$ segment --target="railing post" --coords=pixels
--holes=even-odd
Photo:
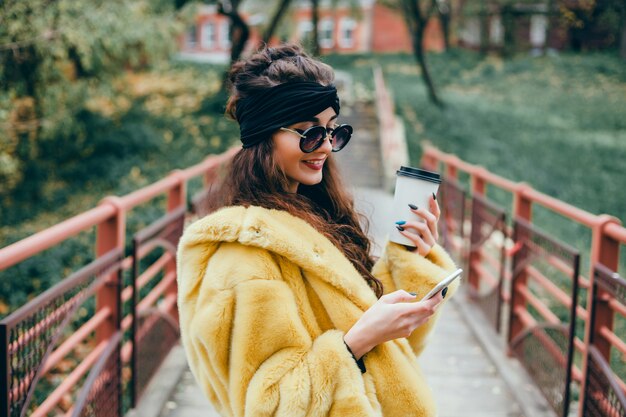
[[[605,234],[604,230],[609,223],[613,223],[620,224],[620,221],[613,217],[605,214],[598,217],[598,222],[592,227],[592,241],[590,262],[589,285],[587,293],[587,311],[590,311],[593,300],[593,288],[595,280],[594,271],[594,266],[599,263],[616,272],[619,266],[619,256],[620,244]],[[611,344],[601,335],[600,330],[603,326],[611,330],[613,329],[613,312],[607,303],[597,303],[593,317],[593,321],[588,322],[585,328],[584,344],[587,352],[591,343],[595,346],[605,359],[610,363],[610,354]],[[583,416],[586,386],[588,373],[588,358],[586,353],[583,357],[582,370],[581,393],[579,399],[579,415]]]
[[[525,268],[513,277],[515,271],[511,271],[511,279],[509,291],[509,331],[507,336],[508,344],[507,354],[512,357],[513,353],[510,348],[510,342],[525,328],[515,313],[518,308],[526,309],[527,305],[525,297],[517,296],[517,286],[526,287],[528,278]],[[528,184],[521,182],[517,186],[514,192],[513,209],[513,219],[521,219],[531,223],[532,217],[532,200],[526,196],[528,191],[533,189]],[[515,245],[524,240],[524,237],[519,235],[522,232],[518,229],[513,237]],[[512,267],[515,262],[511,262]],[[524,263],[522,259],[520,263]]]
[[[99,257],[116,248],[124,249],[126,223],[126,214],[120,198],[115,196],[110,196],[103,199],[99,204],[108,204],[112,206],[116,209],[115,215],[106,221],[97,225],[96,238],[96,256]],[[107,285],[102,286],[96,293],[96,314],[104,308],[109,308],[112,315],[107,321],[96,329],[96,343],[98,344],[108,339],[114,335],[117,330],[116,324],[119,318],[117,316],[118,308],[117,285],[122,285],[122,282],[116,282],[120,279],[121,275],[114,272],[107,278]]]
[[[447,160],[445,164],[446,172],[446,177],[450,179],[452,179],[456,181],[458,180],[458,169],[456,165],[457,160],[459,159],[455,156],[453,156],[448,162]]]
[[[514,218],[520,218],[527,221],[529,223],[531,223],[532,215],[532,200],[526,196],[526,192],[533,189],[527,183],[520,182],[517,187],[515,191],[513,205],[514,203],[513,212]]]
[[[438,171],[439,160],[437,156],[433,154],[428,145],[423,145],[423,154],[421,159],[420,164],[424,169],[432,171]]]
[[[167,209],[168,213],[173,211],[182,206],[186,206],[186,181],[183,172],[179,170],[174,170],[171,175],[178,179],[177,184],[168,191],[167,202]],[[169,296],[172,295],[176,297],[177,293],[177,285],[175,280],[164,292],[165,296]],[[165,268],[165,274],[176,273],[176,261],[168,262]],[[179,323],[178,309],[174,308],[171,312],[172,317]]]
[[[477,169],[471,172],[471,185],[472,195],[478,194],[482,196],[486,195],[486,182],[482,174],[486,171],[484,167],[478,166]]]
[[[178,170],[174,170],[170,175],[175,178],[178,179],[178,183],[168,191],[167,202],[167,209],[168,213],[173,211],[182,206],[186,204],[186,183],[184,175],[182,171]]]
[[[472,220],[472,225],[470,235],[468,265],[468,282],[472,289],[478,292],[480,284],[480,277],[477,270],[475,269],[474,264],[482,262],[481,255],[479,250],[473,250],[472,245],[479,239],[480,233],[474,227],[474,220],[476,213],[474,213],[474,204],[472,204],[472,212],[471,216]],[[481,174],[486,170],[482,167],[477,167],[476,169],[470,172],[471,178],[471,190],[472,196],[477,195],[484,196],[486,192],[486,182]]]

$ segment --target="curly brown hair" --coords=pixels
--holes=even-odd
[[[283,210],[306,221],[331,241],[352,263],[378,297],[383,295],[383,284],[370,273],[374,262],[369,253],[371,243],[359,220],[364,224],[366,231],[369,225],[367,219],[355,211],[353,198],[346,190],[340,179],[339,172],[333,157],[329,157],[324,165],[322,182],[314,185],[300,184],[296,194],[289,192],[287,178],[273,158],[273,141],[268,139],[255,146],[239,150],[232,160],[213,207],[237,205],[262,207]],[[325,85],[331,84],[335,77],[331,67],[307,55],[299,45],[288,43],[275,47],[264,47],[245,60],[241,60],[234,64],[229,74],[231,92],[226,107],[226,114],[236,120],[235,110],[238,100],[251,94],[290,81],[313,81]]]

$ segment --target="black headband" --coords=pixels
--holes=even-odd
[[[236,117],[240,127],[240,137],[244,148],[250,147],[270,137],[273,132],[283,127],[310,119],[330,106],[339,114],[340,106],[336,88],[332,85],[324,86],[316,82],[298,81],[284,83],[255,93],[237,101],[236,108]]]

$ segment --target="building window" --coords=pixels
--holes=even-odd
[[[356,26],[356,21],[351,18],[342,18],[340,22],[339,46],[343,48],[350,48],[354,46],[355,40],[354,38]]]
[[[230,25],[228,21],[223,21],[220,26],[220,34],[219,38],[220,40],[220,44],[222,48],[226,49],[231,47],[230,30]]]
[[[309,21],[301,21],[298,25],[298,34],[300,43],[304,44],[308,42],[312,36],[313,26],[311,22]]]
[[[216,36],[217,34],[215,28],[215,24],[211,22],[207,22],[202,25],[201,42],[201,47],[204,49],[214,49],[216,42]]]
[[[499,46],[503,44],[504,36],[504,29],[501,20],[500,16],[496,15],[491,18],[489,25],[490,25],[489,30],[489,36],[491,44]]]
[[[334,24],[333,20],[329,19],[322,19],[319,24],[319,43],[321,48],[332,48],[334,43],[334,38],[333,34]]]
[[[545,44],[546,40],[546,34],[547,20],[546,16],[542,15],[532,15],[530,22],[530,42],[533,47],[541,47]]]
[[[460,33],[460,38],[466,45],[471,46],[478,47],[481,42],[481,23],[478,17],[466,17],[463,21],[462,27]]]
[[[186,34],[186,37],[185,42],[188,48],[193,48],[196,46],[197,42],[197,27],[196,25],[192,25],[188,30]]]

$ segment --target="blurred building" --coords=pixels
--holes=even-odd
[[[596,1],[578,0],[463,0],[461,13],[462,19],[459,44],[467,47],[486,49],[504,49],[512,52],[545,49],[563,50],[570,49],[575,51],[612,49],[622,47],[626,58],[626,21],[624,13],[626,9],[624,0],[600,0]]]
[[[560,50],[567,48],[570,42],[570,34],[558,17],[561,12],[556,7],[556,3],[544,0],[527,0],[522,1],[514,0],[501,1],[485,0],[469,0],[464,3],[459,26],[458,37],[458,46],[472,49],[524,51],[531,50],[538,50],[546,48]],[[578,0],[566,0],[571,3]],[[552,10],[548,12],[551,4]]]
[[[179,40],[179,49],[181,57],[187,59],[210,62],[228,62],[230,55],[231,42],[230,31],[230,21],[228,17],[218,14],[216,5],[204,5],[199,7],[195,22]],[[244,19],[249,20],[248,14],[244,13]]]
[[[367,52],[387,53],[412,51],[411,40],[402,15],[397,11],[389,8],[374,0],[338,1],[333,5],[330,0],[321,0],[319,5],[318,38],[322,53],[344,53]],[[179,41],[181,57],[189,59],[218,62],[227,62],[230,52],[229,19],[219,14],[215,6],[201,6],[195,23]],[[284,15],[280,33],[275,35],[269,43],[277,43],[283,41],[293,41],[309,44],[313,32],[312,13],[310,0],[294,0],[290,10]],[[247,48],[255,48],[261,41],[261,32],[271,17],[272,11],[255,11],[248,8],[241,13],[250,27],[250,37]],[[438,19],[433,18],[429,21],[424,36],[425,49],[439,51],[444,50],[444,42]]]

